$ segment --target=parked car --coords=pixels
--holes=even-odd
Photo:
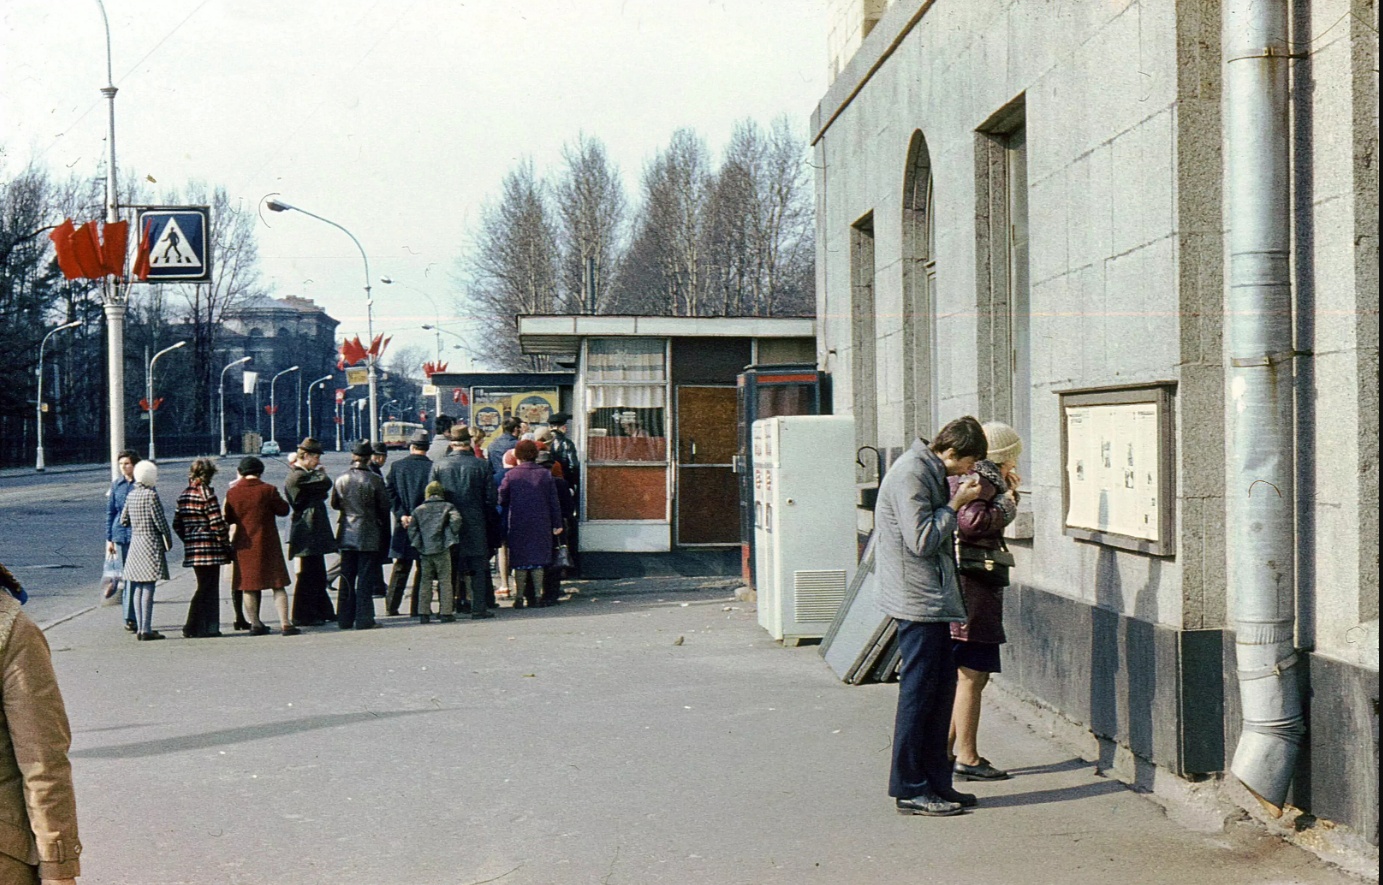
[[[273,440],[267,440],[262,443],[260,453],[266,455],[280,455],[280,448],[278,443]]]

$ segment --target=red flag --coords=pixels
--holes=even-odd
[[[132,271],[133,275],[142,282],[148,279],[150,268],[149,255],[152,245],[149,241],[152,230],[152,220],[145,220],[141,236],[138,244],[135,262]]]
[[[273,415],[277,414],[280,408],[275,405],[271,405],[263,407],[266,414]]]
[[[335,401],[337,404],[341,404],[345,402],[346,389],[335,389]]]
[[[106,273],[122,277],[124,273],[127,249],[128,227],[128,222],[124,220],[104,225],[102,250],[103,264]]]
[[[346,339],[341,346],[340,351],[341,357],[345,366],[354,365],[366,359],[367,353],[364,347],[361,343],[358,335],[351,339]]]
[[[60,269],[66,279],[70,280],[82,277],[82,270],[76,261],[72,251],[71,240],[75,228],[71,219],[67,218],[49,234],[49,239],[53,242],[57,261]]]
[[[82,276],[89,279],[99,279],[105,275],[105,270],[96,222],[88,222],[75,229],[70,240],[72,254],[81,271]]]

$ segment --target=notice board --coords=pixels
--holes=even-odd
[[[1063,468],[1064,534],[1083,540],[1160,556],[1175,555],[1175,434],[1174,425],[1175,381],[1136,386],[1061,391],[1061,453]]]

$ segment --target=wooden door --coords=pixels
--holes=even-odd
[[[677,475],[676,494],[676,542],[678,546],[738,544],[739,540],[739,488],[733,469],[733,460],[737,447],[737,392],[734,386],[685,386],[676,388]]]

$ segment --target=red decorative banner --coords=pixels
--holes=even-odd
[[[166,398],[160,397],[156,397],[153,402],[152,410],[157,411]],[[145,398],[141,398],[139,401],[140,408],[144,411],[150,411],[149,401]]]

